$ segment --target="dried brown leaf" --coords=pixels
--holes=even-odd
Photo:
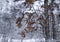
[[[26,35],[25,31],[24,33],[23,31],[21,34],[22,37],[25,37]]]
[[[37,0],[25,0],[27,4],[28,3],[31,4]]]

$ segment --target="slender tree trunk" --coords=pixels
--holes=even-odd
[[[52,31],[53,31],[53,39],[56,39],[55,16],[54,15],[53,12],[52,12],[53,10],[52,10],[53,8],[52,8],[53,7],[53,4],[55,0],[51,0],[51,5],[50,8],[52,8],[52,9],[50,9],[50,12],[51,12],[51,18],[52,18]],[[52,7],[51,6],[52,6]]]
[[[45,28],[44,26],[45,38],[46,42],[48,42],[49,36],[49,18],[48,11],[48,7],[47,7],[44,9],[45,21]],[[44,0],[44,6],[49,6],[48,5],[48,0]]]
[[[44,5],[48,7],[45,7],[44,13],[45,12],[44,14],[46,19],[45,20],[45,25],[44,29],[46,37],[45,38],[46,42],[48,42],[48,40],[51,36],[51,38],[56,39],[56,35],[55,22],[55,18],[54,20],[55,17],[52,11],[53,11],[53,2],[56,0],[51,0],[51,2],[49,6],[48,4],[48,0],[44,0]],[[51,19],[52,20],[50,25],[52,25],[51,29],[49,26],[49,15],[48,11],[50,11],[50,15]],[[50,33],[52,34],[49,34],[52,30],[53,33],[54,34]],[[49,30],[50,28],[51,30]]]

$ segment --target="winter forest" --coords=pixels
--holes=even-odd
[[[60,0],[0,0],[0,42],[60,42]]]

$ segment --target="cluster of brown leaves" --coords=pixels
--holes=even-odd
[[[36,22],[32,22],[28,20],[27,22],[27,26],[21,34],[23,38],[24,37],[26,36],[26,33],[33,32],[33,31],[37,31],[38,30],[31,26]]]
[[[31,4],[37,0],[25,0],[27,4],[28,3]]]
[[[23,31],[21,34],[22,37],[25,37],[26,36],[26,32]]]
[[[22,33],[21,32],[22,37],[26,37],[26,33],[33,32],[33,31],[37,31],[38,30],[33,28],[35,27],[27,27],[27,29],[26,27]]]
[[[43,5],[40,7],[45,8],[47,8],[47,10],[49,6],[47,5]]]
[[[31,13],[28,15],[29,17],[30,20],[33,15],[33,13]]]
[[[17,23],[18,28],[19,28],[23,25],[21,24],[22,18],[18,17],[20,18],[17,18],[16,25]]]
[[[35,23],[34,21],[27,20],[27,24],[29,25],[27,25],[28,27]]]
[[[41,8],[45,8],[49,10],[52,10],[50,9],[54,10],[52,5],[42,5]]]
[[[30,13],[28,16],[29,16],[29,17],[26,22],[27,26],[24,30],[25,31],[22,31],[21,35],[22,37],[26,37],[26,33],[33,32],[33,31],[37,31],[38,30],[34,28],[36,27],[32,27],[32,26],[35,22],[31,20],[31,17],[34,15]],[[24,17],[25,16],[17,18],[16,25],[17,23],[18,28],[21,28],[22,25],[21,22]]]
[[[22,16],[17,18],[16,21],[16,23],[18,27],[19,28],[23,27],[22,26],[21,22],[24,17],[24,14],[22,14]]]

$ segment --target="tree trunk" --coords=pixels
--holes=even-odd
[[[55,22],[55,18],[54,20],[55,17],[52,11],[54,10],[52,10],[53,8],[52,9],[53,5],[53,4],[55,0],[51,0],[51,7],[52,5],[51,9],[50,9],[52,21],[52,27],[53,35],[53,39],[56,39],[56,33]]]
[[[44,10],[45,20],[45,28],[44,26],[45,38],[46,42],[48,42],[49,34],[49,17],[48,13],[48,9],[47,6]],[[48,7],[48,0],[44,0],[44,6],[47,5]]]

